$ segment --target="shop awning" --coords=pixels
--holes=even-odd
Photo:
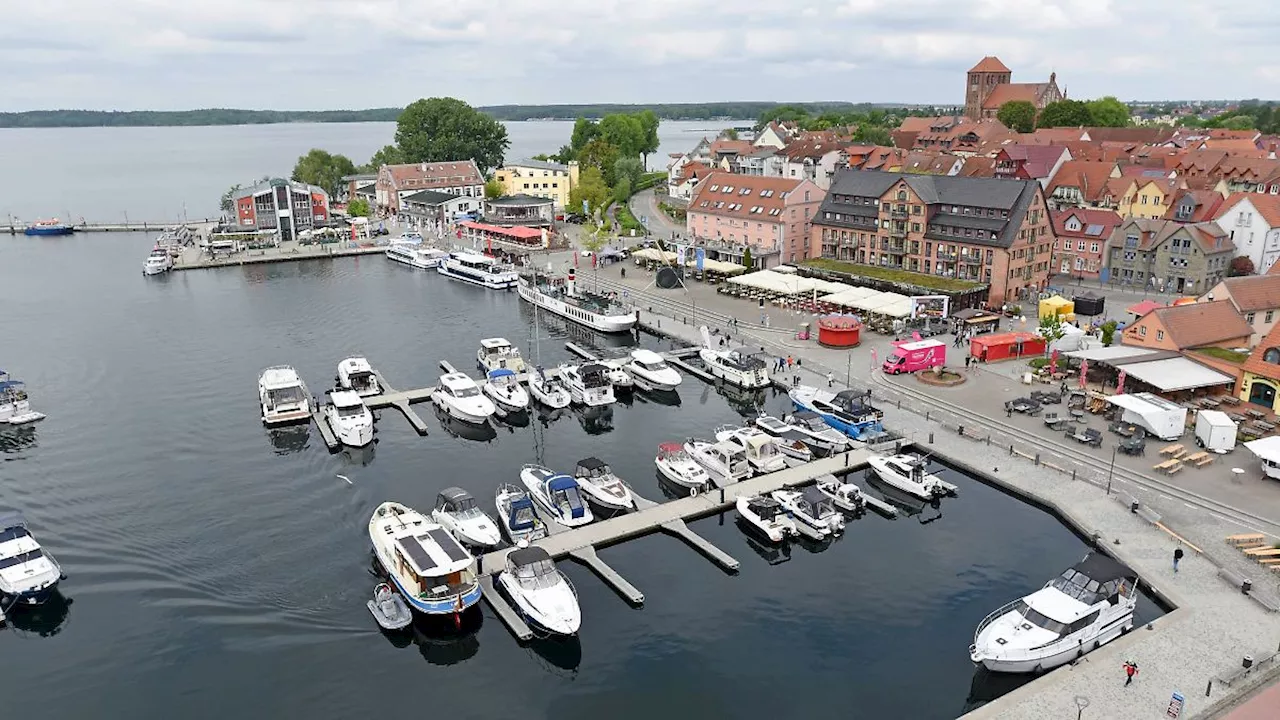
[[[1099,347],[1065,353],[1067,357],[1076,358],[1092,362],[1100,361],[1112,364],[1120,364],[1126,360],[1132,361],[1148,355],[1158,354],[1160,351],[1150,349],[1119,345]]]
[[[1235,378],[1182,357],[1178,357],[1152,361],[1122,364],[1122,368],[1129,378],[1141,381],[1167,392],[1222,385],[1234,383]]]

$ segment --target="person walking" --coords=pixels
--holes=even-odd
[[[1184,552],[1181,547],[1176,547],[1173,556],[1173,570],[1176,575],[1179,569],[1179,564],[1184,555]]]
[[[788,369],[791,369],[794,365],[794,359],[791,355],[787,355],[786,361]]]
[[[1138,666],[1132,661],[1126,661],[1123,666],[1126,674],[1125,688],[1126,687],[1132,684],[1134,678],[1139,671]]]
[[[827,372],[827,378],[828,386],[829,388],[833,387],[834,377],[833,372]]]

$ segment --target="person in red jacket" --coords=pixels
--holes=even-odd
[[[1127,677],[1126,678],[1125,687],[1129,686],[1132,682],[1136,674],[1139,672],[1138,667],[1133,661],[1126,661],[1123,666]]]

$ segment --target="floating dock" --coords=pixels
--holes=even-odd
[[[430,400],[433,388],[424,388],[405,391],[397,391],[387,383],[382,375],[375,370],[374,374],[382,391],[378,394],[362,398],[365,406],[371,410],[393,407],[401,412],[418,434],[424,436],[428,434],[428,425],[409,405]],[[311,416],[330,452],[340,449],[342,445],[325,419],[319,401]]]

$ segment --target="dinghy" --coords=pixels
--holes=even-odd
[[[380,583],[375,588],[373,598],[365,603],[378,624],[383,630],[392,631],[403,629],[412,623],[412,615],[408,607],[400,596],[394,592],[388,583]]]

